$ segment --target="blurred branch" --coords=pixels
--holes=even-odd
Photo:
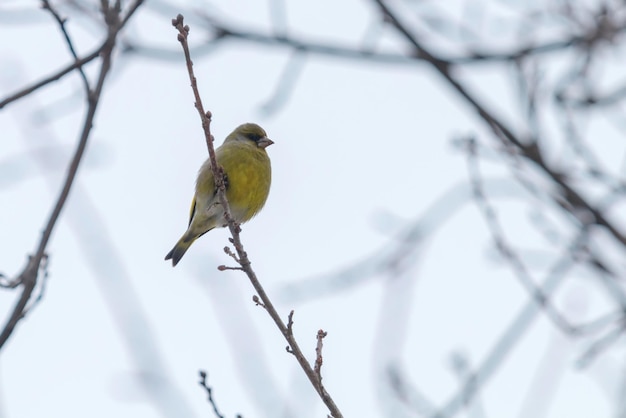
[[[466,382],[466,379],[472,379],[473,373],[468,356],[461,352],[457,351],[452,353],[450,357],[450,364],[452,369],[462,383]],[[485,418],[485,413],[482,400],[478,399],[478,393],[473,398],[466,403],[467,415],[470,418]]]
[[[621,322],[617,326],[610,330],[604,335],[589,345],[589,346],[580,357],[577,361],[577,366],[581,368],[587,367],[601,352],[605,350],[611,345],[617,342],[623,336],[626,329],[626,318],[621,318]]]
[[[434,200],[427,209],[413,220],[398,234],[393,236],[379,248],[366,255],[359,261],[337,271],[304,279],[297,281],[291,280],[281,288],[281,298],[290,301],[310,300],[339,292],[362,284],[377,277],[381,274],[398,273],[407,270],[414,265],[418,252],[424,247],[425,243],[457,213],[463,209],[472,199],[471,183],[463,181],[451,187]],[[505,198],[523,198],[527,193],[516,183],[509,179],[490,178],[484,180],[484,188],[490,195]]]
[[[288,384],[290,390],[287,395],[282,393],[285,376],[276,374],[274,366],[270,364],[263,342],[265,336],[255,324],[255,311],[247,310],[249,303],[249,297],[241,292],[240,282],[229,277],[206,280],[207,270],[213,268],[219,260],[209,255],[198,259],[197,263],[192,264],[196,281],[208,299],[208,306],[212,308],[216,321],[223,331],[223,342],[231,356],[237,360],[234,364],[234,374],[252,402],[256,415],[270,417],[295,417],[294,407],[302,407],[301,400],[294,385]],[[317,402],[317,394],[311,390],[309,383],[306,379],[297,379],[298,388],[306,392],[307,400]],[[297,366],[293,371],[300,378],[302,373]],[[258,382],[263,382],[263,390],[259,390]]]
[[[189,10],[196,20],[204,25],[203,29],[209,33],[208,40],[193,49],[194,55],[199,56],[213,53],[218,45],[227,40],[250,42],[270,47],[287,48],[292,49],[295,53],[331,56],[337,58],[400,65],[415,65],[424,59],[420,55],[409,53],[399,53],[387,51],[377,51],[370,47],[343,45],[308,39],[287,32],[284,14],[284,1],[275,0],[270,2],[270,18],[272,22],[272,33],[267,33],[238,26],[209,14],[204,10]],[[442,59],[448,63],[461,66],[470,65],[482,65],[486,63],[511,62],[527,57],[563,51],[573,47],[585,47],[593,42],[626,32],[626,22],[617,21],[607,30],[594,29],[582,34],[566,36],[562,39],[516,47],[503,51],[490,51],[488,46],[480,50],[472,47],[463,55],[448,55]],[[123,40],[123,52],[137,54],[159,60],[177,60],[177,55],[174,50],[135,40]],[[164,16],[171,16],[172,7],[164,2],[152,3],[152,10]],[[289,82],[290,78],[284,82]]]
[[[90,89],[86,83],[86,97],[88,106],[81,134],[73,157],[68,168],[68,172],[62,188],[43,232],[35,254],[29,257],[29,261],[24,269],[13,283],[23,286],[22,292],[8,319],[0,334],[0,350],[13,332],[18,322],[24,317],[27,304],[36,285],[42,261],[46,254],[46,248],[61,212],[65,204],[74,181],[88,141],[106,77],[110,69],[112,53],[114,48],[117,35],[141,4],[143,0],[135,0],[124,17],[121,19],[119,7],[114,6],[110,7],[107,1],[103,0],[102,9],[103,18],[108,26],[108,34],[101,52],[101,65],[95,88]]]
[[[215,44],[229,39],[255,43],[269,46],[289,48],[295,51],[341,58],[393,64],[409,64],[413,65],[424,59],[419,55],[389,52],[336,44],[302,38],[295,35],[288,34],[284,27],[282,4],[275,7],[274,2],[271,3],[274,21],[273,33],[267,33],[244,28],[220,19],[201,11],[194,11],[198,18],[205,22],[205,28],[210,34],[207,44]],[[510,62],[525,57],[562,51],[572,47],[582,47],[598,40],[616,36],[626,31],[626,21],[624,22],[615,22],[610,31],[595,30],[581,35],[573,35],[557,40],[517,47],[507,51],[495,51],[471,49],[461,56],[447,56],[443,59],[450,64],[461,65],[479,65],[489,62]],[[140,51],[145,48],[139,43],[128,43],[128,49],[136,51]],[[164,9],[162,13],[169,13],[169,9]],[[274,9],[280,9],[279,13]]]
[[[472,184],[475,200],[481,211],[490,231],[496,247],[504,259],[507,260],[518,279],[529,295],[541,308],[545,310],[546,315],[564,332],[571,335],[578,333],[578,329],[570,324],[552,305],[547,295],[543,293],[541,289],[535,285],[533,280],[525,265],[506,240],[503,229],[499,221],[495,210],[487,199],[482,188],[482,181],[474,148],[475,139],[468,139],[467,153],[469,176]],[[569,270],[570,266],[564,266],[565,269]]]
[[[483,361],[473,372],[468,374],[461,386],[439,410],[430,417],[435,418],[447,418],[455,416],[467,403],[471,402],[473,398],[492,377],[501,366],[533,323],[537,316],[541,312],[541,308],[535,301],[531,299],[505,330],[496,343],[487,353]],[[570,256],[585,238],[584,234],[576,239],[565,251],[561,259],[556,262],[539,288],[541,293],[547,297],[554,293],[564,280],[571,264]]]
[[[567,181],[567,177],[550,166],[544,158],[536,138],[518,136],[479,101],[461,82],[452,72],[453,63],[435,55],[424,47],[391,9],[384,0],[373,0],[379,6],[385,20],[397,30],[409,43],[414,49],[413,55],[420,57],[431,65],[466,102],[477,112],[480,117],[491,129],[496,137],[506,147],[512,147],[517,153],[543,172],[559,189],[559,194],[554,198],[563,202],[562,207],[573,215],[576,219],[580,219],[580,212],[584,211],[590,218],[589,222],[604,227],[608,233],[616,239],[622,247],[626,247],[626,235],[616,226],[606,218],[602,212],[591,204]]]
[[[486,221],[497,250],[509,265],[529,294],[545,311],[547,316],[563,332],[571,336],[579,336],[585,334],[595,333],[623,319],[623,314],[613,312],[586,323],[574,325],[555,309],[547,296],[535,284],[531,274],[519,255],[518,256],[506,239],[503,228],[494,209],[483,190],[481,177],[477,157],[473,151],[475,139],[468,139],[468,162],[469,176],[474,188],[475,199]],[[578,237],[570,250],[569,257],[554,265],[564,272],[572,269],[574,265],[583,262],[596,270],[601,282],[619,306],[622,311],[626,311],[626,296],[615,280],[616,278],[604,265],[589,247],[589,228],[582,226],[578,232]]]
[[[294,51],[290,56],[281,73],[277,84],[274,89],[273,95],[264,102],[259,109],[267,115],[271,115],[284,106],[295,89],[295,85],[303,71],[307,56],[299,51]]]
[[[420,416],[431,417],[435,412],[435,408],[432,402],[420,391],[415,387],[405,375],[406,367],[396,364],[392,364],[388,367],[386,379],[387,383],[392,391],[393,395],[405,405],[415,412]]]
[[[65,29],[65,21],[56,12],[54,15],[61,28],[66,38],[66,42],[71,42],[67,45],[76,61],[49,76],[17,92],[12,94],[4,99],[0,100],[0,109],[13,102],[24,97],[45,86],[64,77],[66,75],[77,69],[81,72],[81,78],[84,75],[83,66],[88,63],[99,57],[104,57],[111,46],[111,38],[117,43],[117,36],[120,30],[125,27],[128,21],[135,13],[138,8],[143,4],[143,0],[135,0],[130,6],[124,16],[119,18],[118,29],[112,33],[111,30],[111,22],[106,22],[106,16],[104,20],[107,25],[108,29],[107,37],[97,49],[81,58],[78,58],[72,43]],[[101,0],[103,4],[108,8],[108,0]],[[86,87],[89,84],[84,76],[83,81]],[[112,9],[120,5],[116,1],[116,5],[111,8]],[[119,9],[117,13],[122,13]]]
[[[235,248],[238,258],[234,257],[249,279],[262,303],[263,307],[274,321],[289,344],[290,351],[295,357],[311,383],[327,407],[334,418],[342,418],[342,414],[331,397],[327,392],[320,379],[303,354],[294,336],[291,328],[293,315],[293,310],[290,316],[289,326],[285,325],[251,267],[251,263],[240,239],[240,227],[232,218],[225,191],[224,173],[222,168],[218,166],[213,145],[213,137],[210,131],[211,112],[205,111],[199,93],[188,46],[187,40],[189,32],[189,26],[183,24],[183,16],[179,14],[176,18],[172,20],[172,24],[179,32],[178,39],[183,49],[190,80],[195,99],[195,105],[201,119],[216,186],[218,199],[224,210],[224,215],[232,236],[231,242]]]
[[[66,19],[62,18],[56,10],[52,6],[48,0],[42,0],[42,5],[43,9],[48,10],[52,15],[57,22],[72,56],[77,62],[79,59],[77,53],[65,25]],[[82,66],[77,68],[83,81],[85,90],[88,91],[90,88],[89,82],[85,73]]]
[[[626,85],[614,89],[613,91],[600,94],[598,93],[575,97],[569,96],[562,93],[556,96],[557,101],[565,103],[579,108],[592,106],[596,105],[601,106],[610,106],[618,103],[626,98]]]
[[[198,384],[206,390],[207,396],[209,402],[213,409],[214,414],[218,418],[226,418],[221,414],[213,397],[213,389],[209,386],[207,382],[208,374],[204,371],[200,370],[199,373],[200,380]],[[240,415],[237,416],[240,417]]]
[[[103,52],[107,46],[108,40],[105,40],[101,46],[91,53],[82,58],[77,60],[71,64],[50,76],[39,81],[11,95],[0,101],[0,109],[11,103],[28,95],[52,82],[57,81],[67,74],[77,69],[99,57]]]

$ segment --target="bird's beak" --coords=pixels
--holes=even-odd
[[[257,146],[263,149],[275,143],[267,137],[264,137],[257,141]]]

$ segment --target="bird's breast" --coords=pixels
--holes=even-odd
[[[264,205],[267,199],[271,183],[271,167],[269,158],[264,150],[258,149],[249,150],[244,148],[233,153],[220,156],[219,162],[224,169],[227,176],[228,186],[226,194],[234,218],[239,222],[244,222],[250,219],[258,213]]]

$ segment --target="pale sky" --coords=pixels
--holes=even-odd
[[[276,144],[268,148],[273,170],[272,190],[263,212],[243,227],[242,239],[257,274],[285,319],[295,309],[294,331],[302,348],[313,362],[317,329],[325,329],[323,382],[346,417],[416,417],[420,409],[441,408],[453,400],[463,380],[451,359],[468,360],[472,370],[500,345],[507,347],[506,332],[514,324],[524,331],[485,385],[475,406],[459,412],[458,417],[613,417],[622,381],[623,340],[582,371],[574,363],[594,339],[567,339],[534,305],[507,264],[498,257],[484,219],[471,196],[465,153],[452,142],[469,134],[488,145],[494,142],[489,132],[452,90],[425,65],[368,63],[312,54],[304,57],[284,103],[267,113],[292,51],[282,48],[227,40],[209,53],[193,57],[204,106],[213,113],[212,129],[218,143],[241,122],[259,122]],[[130,42],[162,50],[162,58],[116,54],[78,179],[49,245],[49,274],[43,299],[20,324],[0,354],[0,418],[62,417],[207,417],[213,414],[197,381],[198,369],[206,370],[218,405],[226,417],[322,417],[326,412],[265,311],[252,303],[253,290],[243,273],[216,271],[219,264],[233,264],[221,249],[227,244],[228,230],[214,230],[197,241],[174,270],[163,258],[185,229],[197,170],[208,155],[172,19],[180,11],[191,26],[192,47],[206,40],[198,10],[245,29],[268,30],[272,19],[294,36],[348,46],[377,44],[391,51],[405,50],[394,31],[381,27],[369,2],[286,2],[285,21],[264,2],[243,1],[181,3],[179,9],[148,0],[123,36]],[[19,272],[34,249],[58,191],[80,130],[84,109],[80,79],[75,74],[1,110],[0,177],[0,271],[9,277]],[[66,45],[52,19],[33,2],[3,4],[0,9],[20,11],[30,19],[0,25],[0,99],[71,62]],[[536,201],[514,182],[501,161],[487,156],[481,166],[486,189],[515,248],[558,254],[532,225]],[[462,78],[491,109],[517,127],[518,105],[510,68],[477,66],[462,72]],[[573,322],[594,318],[615,303],[583,270],[573,272],[558,290],[554,303]],[[374,269],[375,264],[404,246],[399,239],[424,216],[424,238],[397,267],[398,277]],[[92,21],[61,8],[80,55],[92,50],[103,36]],[[390,367],[398,369],[408,384],[405,403],[393,400],[385,380]],[[601,123],[592,126],[604,140],[601,157],[622,151],[615,132]],[[1,290],[0,311],[4,319],[16,300],[16,292]],[[532,267],[536,281],[544,281],[551,264],[540,258]],[[517,9],[503,2],[483,12],[511,16]],[[502,22],[481,28],[481,33],[510,33]],[[563,237],[574,236],[567,221],[553,220]],[[459,1],[453,3],[449,16],[463,16]]]

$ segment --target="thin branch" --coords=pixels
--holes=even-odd
[[[469,176],[472,185],[476,202],[480,209],[486,221],[497,249],[505,260],[511,265],[512,269],[522,285],[537,304],[544,309],[547,316],[564,332],[568,334],[573,335],[577,333],[577,328],[570,324],[553,306],[547,294],[542,291],[540,287],[536,286],[528,270],[520,258],[508,243],[505,237],[503,229],[499,221],[495,210],[487,198],[482,188],[482,180],[476,156],[474,152],[474,139],[469,139],[467,150]]]
[[[327,332],[320,329],[317,334],[316,357],[315,366],[314,370],[317,376],[320,383],[321,384],[322,379],[321,370],[323,363],[322,348],[323,350],[323,339],[327,336]]]
[[[217,164],[213,142],[213,138],[210,131],[210,124],[211,112],[205,112],[198,90],[196,78],[193,72],[193,66],[190,55],[187,39],[189,32],[189,26],[183,24],[183,16],[179,14],[176,18],[172,20],[172,24],[179,32],[178,39],[183,48],[190,80],[195,99],[195,106],[201,118],[209,155],[217,190],[217,196],[224,210],[224,215],[232,236],[232,242],[239,258],[239,263],[249,279],[263,304],[265,309],[274,321],[288,343],[291,350],[313,386],[331,413],[333,417],[338,418],[343,417],[334,401],[319,381],[313,369],[302,352],[292,332],[283,321],[270,300],[252,268],[251,263],[240,239],[240,226],[233,220],[225,192],[223,170]]]
[[[7,105],[51,83],[60,79],[64,76],[72,71],[80,68],[81,70],[84,65],[99,57],[108,47],[110,40],[111,33],[109,33],[109,37],[97,48],[95,50],[84,57],[75,61],[57,72],[9,96],[4,99],[0,100],[0,109],[4,108]],[[139,7],[143,4],[144,0],[135,0],[131,5],[125,15],[121,20],[118,31],[125,27],[127,23]],[[117,37],[117,33],[113,36]]]
[[[505,330],[498,340],[485,356],[482,362],[473,373],[469,374],[457,392],[447,401],[445,405],[433,414],[431,418],[450,418],[456,415],[461,408],[475,396],[503,364],[507,357],[517,345],[536,317],[542,311],[535,300],[529,300],[516,317]],[[561,284],[564,280],[571,264],[570,258],[572,253],[581,246],[585,239],[586,235],[582,234],[573,241],[562,257],[551,269],[546,276],[540,288],[541,293],[549,297]]]
[[[557,96],[557,100],[579,108],[595,106],[611,106],[625,99],[626,99],[626,84],[620,87],[615,89],[611,92],[599,94],[587,94],[586,96],[578,97],[569,97],[563,94]]]
[[[390,364],[386,374],[386,381],[393,395],[401,402],[412,410],[419,416],[429,417],[434,415],[436,411],[433,402],[426,397],[420,390],[412,384],[410,380],[405,374],[408,369],[404,365],[396,364]]]
[[[266,100],[260,107],[260,110],[266,115],[270,115],[274,114],[285,105],[295,90],[294,87],[300,75],[302,74],[307,56],[303,53],[297,50],[292,53],[284,67],[271,97]]]
[[[11,95],[0,101],[0,109],[4,108],[7,105],[30,94],[39,89],[55,81],[57,81],[67,74],[81,67],[99,57],[107,45],[107,40],[104,43],[89,54],[47,77]]]
[[[199,385],[203,387],[206,391],[208,400],[212,407],[214,412],[215,416],[219,418],[226,418],[221,414],[213,397],[212,388],[208,385],[207,380],[208,374],[204,371],[200,370],[199,373],[200,378]]]
[[[223,265],[220,265],[217,267],[219,271],[233,270],[237,270],[242,271],[244,270],[240,267],[235,267]]]
[[[77,62],[79,59],[72,41],[66,28],[65,24],[67,20],[61,17],[57,11],[52,6],[48,0],[42,0],[42,8],[49,11],[57,22],[61,31],[64,36],[67,45],[73,57]],[[82,66],[77,68],[83,81],[84,87],[88,91],[90,88],[89,82],[83,69]]]
[[[468,356],[461,352],[452,352],[450,359],[450,366],[459,379],[462,384],[466,384],[469,378],[469,382],[474,382],[474,377],[475,375],[472,369]],[[479,393],[475,393],[471,392],[471,398],[467,400],[465,406],[467,410],[467,416],[471,418],[485,417],[485,414],[482,400],[478,398]],[[475,389],[473,385],[470,385],[471,389]]]
[[[230,248],[230,247],[225,246],[227,247],[224,247],[224,252],[232,258],[233,258],[234,261],[239,264],[240,262],[240,261],[236,254],[234,254]]]

